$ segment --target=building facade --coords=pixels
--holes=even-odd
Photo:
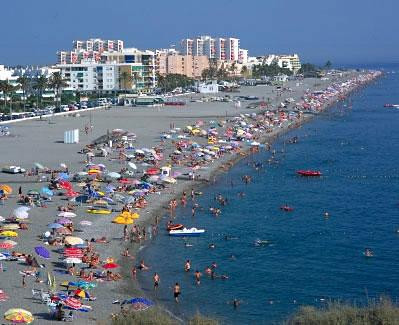
[[[157,71],[160,75],[175,74],[179,74],[184,75],[191,78],[201,78],[202,73],[205,69],[209,68],[209,60],[207,56],[198,56],[177,54],[176,52],[172,52],[158,51],[156,60],[157,64]]]

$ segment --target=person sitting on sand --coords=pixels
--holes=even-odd
[[[82,278],[86,278],[85,270],[82,268],[81,270],[80,268],[79,277]]]

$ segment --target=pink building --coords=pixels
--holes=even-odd
[[[181,74],[191,78],[200,78],[202,74],[203,70],[209,68],[209,60],[207,56],[203,56],[181,55],[174,53],[168,53],[159,51],[157,54],[156,61],[156,70],[160,75],[173,74]]]

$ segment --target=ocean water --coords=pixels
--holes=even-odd
[[[383,108],[383,103],[398,103],[399,70],[396,65],[396,74],[386,74],[383,78],[354,94],[344,103],[338,104],[299,129],[294,130],[278,139],[272,147],[277,151],[275,163],[269,164],[270,153],[265,151],[242,160],[227,173],[218,177],[215,185],[204,189],[197,201],[204,209],[191,216],[191,203],[177,211],[175,222],[206,229],[205,235],[187,240],[193,246],[185,248],[185,239],[170,238],[161,225],[160,234],[140,253],[152,270],[138,274],[145,291],[179,317],[185,318],[197,312],[217,318],[227,324],[274,324],[286,319],[302,305],[319,306],[332,299],[361,303],[385,294],[396,300],[399,295],[399,233],[395,233],[399,226],[399,110]],[[208,212],[209,207],[218,205],[214,198],[219,192],[229,200],[218,218]],[[203,273],[201,285],[196,286],[192,272],[188,274],[184,271],[185,259],[190,259],[193,271],[197,269]],[[321,178],[304,178],[295,175],[297,169],[315,169],[324,172]],[[216,279],[212,280],[204,274],[204,269],[213,262],[217,262],[216,275],[228,275],[228,280]],[[180,303],[174,303],[172,288],[175,282],[179,282],[182,288]],[[158,272],[161,277],[160,289],[154,294],[152,287],[152,272]],[[244,174],[252,175],[253,182],[246,186],[240,179]],[[367,259],[363,254],[365,247],[371,248],[376,256]],[[258,247],[253,244],[258,239],[271,241],[269,245]],[[295,209],[291,212],[282,212],[279,207],[287,204]],[[296,135],[299,139],[297,144],[287,144],[286,140]],[[235,310],[230,302],[236,297],[242,304]],[[263,162],[263,168],[255,171],[253,162]],[[239,198],[238,192],[245,192],[245,197]],[[208,249],[209,243],[214,243],[216,248]]]

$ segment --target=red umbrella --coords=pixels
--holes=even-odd
[[[151,175],[156,175],[160,173],[160,170],[156,168],[149,168],[148,170],[147,168],[146,174]]]
[[[111,269],[119,267],[119,265],[115,263],[107,263],[103,265],[103,268],[107,269]]]
[[[74,309],[78,309],[82,306],[82,302],[81,301],[77,299],[72,297],[68,297],[65,301],[64,299],[64,304],[68,307]]]
[[[2,290],[0,290],[0,302],[3,302],[9,299],[9,296]]]
[[[71,183],[67,181],[59,181],[59,184],[61,188],[68,190],[72,190],[72,188],[73,188]]]
[[[4,242],[0,243],[0,248],[3,249],[8,249],[6,250],[13,248],[13,245],[9,243],[5,243]]]
[[[128,184],[132,183],[132,180],[126,179],[128,178],[123,178],[118,181],[118,182],[122,184]]]
[[[64,249],[64,256],[66,257],[70,257],[79,258],[83,257],[84,254],[82,250],[78,248],[68,248]]]

